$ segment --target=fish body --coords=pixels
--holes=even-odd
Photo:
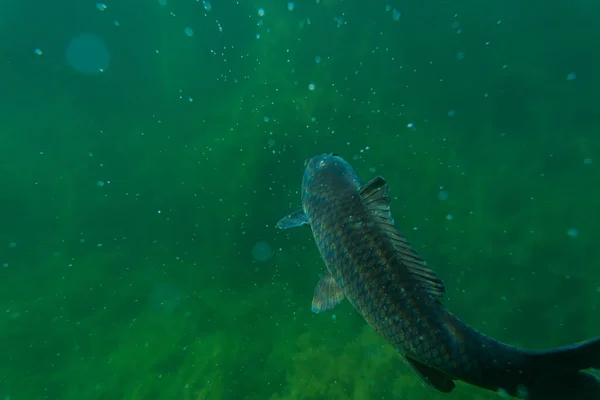
[[[546,351],[529,351],[510,346],[485,335],[466,324],[450,312],[442,303],[445,290],[443,282],[399,232],[391,215],[386,181],[378,176],[363,185],[355,170],[342,158],[328,153],[308,159],[302,182],[302,208],[280,220],[277,226],[283,229],[309,224],[327,271],[316,285],[312,308],[315,313],[333,308],[346,298],[370,326],[390,343],[425,382],[440,392],[452,392],[456,380],[530,400],[600,400],[600,380],[582,369],[600,368],[600,339]]]

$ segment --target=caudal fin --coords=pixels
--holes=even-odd
[[[600,379],[592,374],[581,371],[565,374],[550,378],[540,379],[528,387],[521,393],[526,400],[596,400],[600,399]]]
[[[592,368],[600,369],[600,338],[548,351],[531,352],[531,358],[534,369],[543,374],[559,375]]]
[[[524,393],[526,400],[600,400],[600,379],[592,374],[582,371],[590,368],[600,369],[600,339],[596,339],[569,346],[547,351],[530,353],[533,370],[532,380]]]

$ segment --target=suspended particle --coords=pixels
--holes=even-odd
[[[274,253],[271,247],[268,243],[263,241],[259,241],[252,247],[251,252],[252,255],[255,260],[260,262],[264,262],[268,260],[272,257]]]

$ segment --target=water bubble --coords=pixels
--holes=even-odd
[[[456,110],[452,109],[448,111],[448,116],[453,117],[455,115],[455,111]]]
[[[275,144],[275,140],[273,139],[269,139],[268,142],[267,142],[270,147],[273,147]]]
[[[96,3],[96,5],[97,9],[101,11],[105,11],[107,7],[106,4],[102,3],[98,2],[100,3]]]
[[[292,2],[288,2],[287,7],[289,11],[293,11],[295,6],[296,5]]]
[[[392,16],[393,20],[397,21],[399,20],[401,16],[401,12],[395,9],[393,9],[392,12]]]
[[[158,0],[159,4],[162,6],[166,6],[167,4],[167,0]]]
[[[462,52],[458,52],[456,56],[457,59],[460,60],[464,59],[465,55],[465,53],[461,51]]]
[[[592,158],[587,158],[583,160],[583,162],[585,165],[589,165],[592,164]]]
[[[193,30],[190,26],[186,27],[184,31],[185,33],[188,37],[192,37],[194,33],[193,34]]]
[[[15,248],[17,245],[17,243],[13,241],[14,242],[10,242],[9,244],[9,248]]]
[[[578,229],[574,228],[570,228],[568,229],[567,230],[567,235],[571,237],[577,237],[579,236],[579,232]]]
[[[95,34],[85,33],[72,38],[66,50],[65,56],[68,63],[75,71],[86,74],[97,74],[104,71],[109,66],[110,56],[108,50],[103,41]]]
[[[453,219],[453,215],[452,214],[448,214],[446,217],[447,220],[451,220]]]
[[[34,51],[35,54],[40,56],[44,54],[43,53],[41,49],[37,48]]]
[[[392,10],[392,5],[390,4],[386,4],[385,7],[385,11],[388,12]]]
[[[320,56],[316,56],[315,58],[315,62],[318,63],[322,62],[321,61],[321,57]]]
[[[443,201],[448,199],[449,195],[447,191],[443,190],[440,190],[439,194],[438,192],[438,199]]]
[[[105,184],[105,182],[101,180],[97,181],[96,185],[99,187],[103,187]]]
[[[569,80],[575,80],[576,78],[576,72],[571,72],[567,75],[566,79]]]
[[[310,89],[308,90],[314,91],[315,89],[315,85],[314,83],[310,83],[308,87]]]
[[[211,5],[210,1],[203,1],[203,6],[205,10],[206,11],[210,11],[212,9],[212,5]]]
[[[274,255],[273,251],[268,243],[263,241],[259,241],[251,248],[251,253],[254,259],[260,262],[264,262],[270,259]]]
[[[259,8],[258,11],[258,15],[259,17],[263,17],[265,14],[265,10],[263,8]]]

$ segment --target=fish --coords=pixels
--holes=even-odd
[[[451,393],[459,381],[508,396],[529,400],[600,400],[600,379],[586,369],[600,369],[600,337],[549,350],[526,350],[504,343],[482,333],[461,320],[444,306],[445,285],[438,275],[400,232],[391,214],[387,182],[379,175],[364,184],[350,164],[338,155],[329,153],[315,156],[306,161],[301,190],[301,208],[281,219],[277,224],[278,229],[288,229],[305,225],[309,226],[325,266],[325,272],[316,285],[312,302],[312,311],[318,313],[333,309],[346,298],[372,329],[388,342],[427,385],[442,393]]]

